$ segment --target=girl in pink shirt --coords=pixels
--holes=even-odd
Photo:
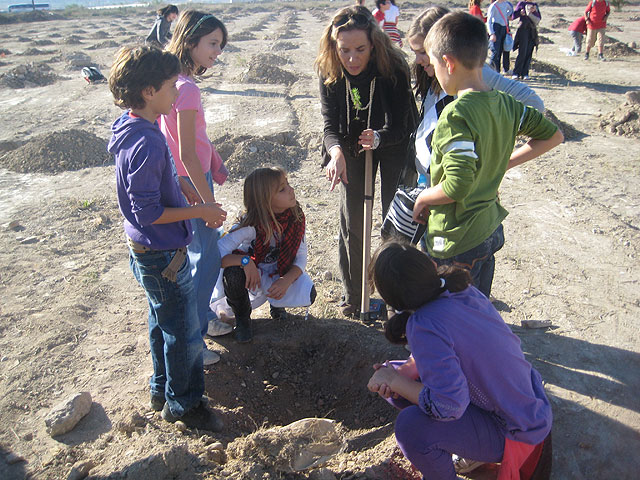
[[[179,19],[171,41],[167,49],[181,60],[182,70],[176,83],[179,93],[170,113],[161,117],[160,124],[175,162],[177,173],[192,183],[203,202],[215,202],[213,181],[220,185],[226,180],[227,172],[218,153],[207,137],[205,120],[200,91],[194,80],[193,75],[202,75],[212,66],[226,44],[228,35],[225,25],[214,16],[193,10],[186,10]],[[219,232],[201,221],[195,220],[191,222],[193,230],[193,240],[188,249],[198,307],[202,335],[222,335],[230,332],[232,327],[219,321],[209,307],[211,297],[220,269],[220,256],[218,246]],[[205,344],[204,359],[205,366],[215,363],[220,359],[215,352],[207,350]]]

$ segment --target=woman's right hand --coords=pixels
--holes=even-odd
[[[327,179],[331,182],[330,191],[334,190],[335,186],[341,182],[348,184],[346,168],[346,161],[341,148],[336,146],[332,148],[330,152],[331,158],[326,168],[326,173]]]
[[[198,206],[201,210],[200,218],[205,222],[207,227],[212,228],[217,228],[221,226],[226,218],[226,211],[221,208],[221,204],[213,202],[206,202],[208,203],[199,204]]]
[[[491,42],[495,43],[497,39],[496,35],[495,34],[491,34],[489,38],[490,42]]]
[[[244,267],[245,277],[246,277],[245,288],[254,291],[261,286],[261,282],[260,273],[253,259],[250,259],[249,263]]]

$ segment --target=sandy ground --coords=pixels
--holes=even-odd
[[[226,336],[208,344],[222,354],[222,362],[206,370],[207,394],[227,425],[222,435],[180,431],[146,408],[150,368],[144,295],[130,273],[114,191],[113,166],[99,155],[82,154],[107,141],[111,122],[119,115],[105,84],[87,85],[78,72],[83,64],[97,64],[107,76],[117,46],[141,39],[154,19],[150,10],[41,22],[4,24],[0,30],[0,109],[3,119],[0,135],[0,447],[0,479],[61,479],[81,463],[92,478],[247,478],[400,479],[417,478],[395,448],[393,434],[394,411],[365,388],[373,362],[408,355],[384,341],[379,322],[372,327],[341,318],[335,305],[340,295],[337,262],[337,193],[330,193],[318,164],[322,123],[313,64],[320,34],[336,4],[318,2],[310,8],[294,9],[292,4],[211,7],[227,25],[232,39],[220,61],[201,82],[210,136],[228,162],[233,177],[215,192],[233,219],[241,207],[241,176],[263,162],[284,164],[308,217],[309,269],[320,295],[308,314],[300,308],[286,324],[271,321],[263,309],[255,313],[256,336],[253,344],[240,346]],[[583,7],[543,7],[542,37],[530,83],[556,117],[573,132],[572,138],[543,158],[508,173],[502,185],[501,200],[511,213],[505,222],[506,245],[498,255],[494,286],[495,304],[521,341],[527,357],[542,374],[554,411],[554,473],[556,479],[637,479],[637,454],[640,449],[639,231],[640,221],[638,106],[624,106],[626,92],[640,89],[640,54],[614,45],[621,54],[605,63],[564,55],[571,43],[566,28]],[[293,474],[280,466],[278,449],[267,454],[233,443],[262,427],[282,426],[304,417],[327,417],[341,422],[346,447],[320,470]],[[52,439],[45,431],[44,418],[55,404],[77,391],[90,391],[94,401],[90,412],[72,432]],[[610,16],[610,35],[624,44],[640,40],[640,7],[628,7]],[[23,89],[12,86],[16,67],[33,62]],[[527,319],[552,321],[552,328],[531,331],[520,326]],[[402,7],[401,31],[418,11],[418,3]],[[52,133],[70,130],[63,141],[50,143]],[[39,172],[19,173],[15,171],[37,164]],[[486,469],[472,478],[492,478],[494,472]],[[611,133],[612,121],[622,134]],[[74,171],[71,167],[99,165]],[[374,227],[374,245],[380,241]]]

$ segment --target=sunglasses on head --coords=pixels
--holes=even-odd
[[[355,26],[364,26],[369,24],[369,18],[363,14],[359,13],[348,13],[339,17],[334,21],[333,26],[336,27],[340,27],[346,25],[347,23],[351,23]]]

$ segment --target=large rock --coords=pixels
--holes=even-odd
[[[92,403],[92,399],[89,392],[83,392],[70,395],[69,397],[54,407],[45,419],[47,433],[53,437],[59,435],[66,433],[72,430],[83,417],[89,413]]]

